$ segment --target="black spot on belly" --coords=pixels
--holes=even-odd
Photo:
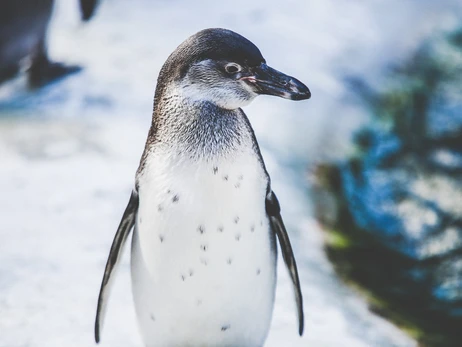
[[[234,219],[234,223],[237,224],[239,221],[240,219],[237,215]]]
[[[194,270],[193,269],[189,269],[189,275],[191,278],[194,274]]]
[[[228,258],[227,260],[227,264],[230,265],[232,264],[232,258]]]
[[[139,221],[139,223],[142,224],[142,218],[140,216]]]
[[[159,239],[162,244],[164,240],[164,236],[163,235],[159,235]]]
[[[243,176],[241,173],[238,177],[239,180],[243,180]]]
[[[256,274],[258,275],[256,276],[260,275],[261,271],[260,268],[257,268]]]
[[[203,225],[199,225],[197,229],[197,230],[200,234],[204,234],[205,232],[205,227]]]
[[[179,200],[179,196],[180,195],[176,194],[172,197],[172,202],[175,203],[177,203]]]
[[[221,327],[221,331],[228,331],[226,330],[230,329],[230,325],[228,324],[229,325],[225,325]]]
[[[228,181],[229,177],[228,175],[224,175],[223,178],[224,181]]]
[[[241,184],[239,182],[235,184],[235,188],[240,188]]]
[[[240,241],[241,235],[242,234],[236,234],[235,237],[236,241]]]
[[[224,227],[221,225],[220,225],[217,230],[220,232],[223,232],[224,231]]]
[[[200,258],[200,262],[205,266],[209,265],[208,264],[208,260],[205,258]]]
[[[150,317],[152,321],[155,321],[156,320],[154,315],[152,314],[151,313]]]
[[[167,194],[170,194],[171,192],[171,190],[169,188],[167,191]]]
[[[160,203],[157,208],[158,212],[161,212],[163,209],[163,207]]]
[[[198,299],[196,303],[198,307],[199,306],[202,305],[202,300],[200,299]]]
[[[255,226],[253,223],[250,228],[250,231],[253,232],[255,231]]]
[[[205,252],[208,250],[208,246],[204,244],[200,246],[201,250]]]
[[[181,275],[182,282],[183,281],[185,281],[186,277],[187,276]]]
[[[213,167],[213,173],[216,174],[217,174],[218,170],[218,167],[214,166],[216,167]]]

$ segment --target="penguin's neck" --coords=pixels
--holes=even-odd
[[[150,136],[154,136],[156,145],[170,147],[172,151],[185,154],[194,158],[205,158],[218,156],[241,149],[243,142],[251,141],[251,129],[249,129],[248,121],[244,113],[240,108],[233,110],[224,109],[208,101],[193,99],[185,96],[177,89],[173,88],[156,100]]]

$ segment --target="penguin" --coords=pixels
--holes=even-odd
[[[27,72],[29,86],[33,88],[40,87],[67,75],[75,73],[82,69],[78,66],[72,66],[50,61],[47,51],[46,42],[46,34],[53,10],[54,0],[1,0],[0,5],[0,83],[14,77],[21,69],[22,61],[26,58],[30,58],[30,67]],[[88,20],[93,16],[98,0],[80,0],[81,16],[82,20]]]
[[[303,83],[268,66],[259,49],[246,38],[230,30],[215,28],[200,31],[183,42],[167,59],[160,72],[155,93],[152,123],[136,175],[135,184],[110,250],[98,299],[94,339],[99,342],[110,289],[126,242],[132,229],[131,264],[132,289],[138,325],[146,347],[200,346],[229,347],[262,347],[266,339],[271,323],[276,287],[277,239],[293,284],[298,315],[298,331],[301,336],[304,329],[303,302],[296,262],[287,232],[282,219],[279,202],[274,192],[252,127],[241,107],[248,105],[258,95],[266,94],[293,100],[310,99],[311,93]]]

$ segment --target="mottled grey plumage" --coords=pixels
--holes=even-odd
[[[241,108],[259,94],[269,94],[295,100],[308,99],[310,95],[308,88],[295,79],[268,67],[258,48],[242,36],[225,29],[207,29],[194,35],[179,46],[166,61],[160,73],[156,90],[152,125],[137,174],[135,188],[113,243],[101,287],[96,320],[95,335],[98,342],[108,289],[113,278],[112,271],[117,265],[123,245],[131,229],[135,225],[132,253],[132,276],[134,296],[140,328],[147,346],[238,346],[258,347],[262,345],[268,332],[274,298],[276,249],[275,240],[277,235],[295,290],[299,321],[299,333],[303,334],[303,304],[296,264],[288,236],[281,217],[279,204],[274,193],[251,125]],[[260,287],[260,295],[255,297],[256,287]],[[225,304],[230,300],[234,301],[232,306]]]

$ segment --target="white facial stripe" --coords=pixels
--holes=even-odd
[[[225,76],[217,69],[215,62],[208,60],[204,60],[193,65],[184,78],[178,85],[178,89],[181,93],[183,97],[189,99],[193,102],[199,102],[206,101],[211,102],[225,109],[236,109],[247,105],[258,95],[245,82]]]

